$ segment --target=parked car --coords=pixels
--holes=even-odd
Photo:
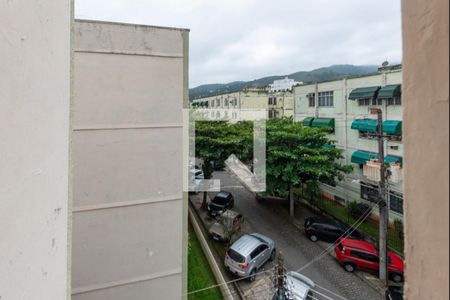
[[[356,230],[349,230],[349,227],[339,222],[329,218],[321,217],[310,217],[305,220],[304,227],[304,231],[306,235],[311,241],[316,242],[319,240],[321,240],[333,243],[337,241],[341,236],[342,238],[345,233],[345,237],[361,240],[363,239],[362,235]]]
[[[190,168],[190,172],[192,176],[193,177],[198,180],[204,180],[205,178],[204,179],[204,174],[202,170],[196,167],[191,169]]]
[[[263,265],[269,261],[273,261],[276,257],[276,250],[274,241],[263,235],[254,233],[244,235],[234,243],[228,250],[225,256],[225,268],[233,274],[239,277],[245,277],[250,281],[254,281],[256,277],[256,274]]]
[[[216,217],[224,213],[226,210],[231,209],[234,207],[234,199],[231,193],[224,191],[222,191],[218,193],[208,205],[208,214],[212,217]]]
[[[241,214],[231,210],[225,211],[209,229],[209,233],[212,239],[223,242],[229,242],[234,234],[238,233],[241,229],[243,221],[243,217]]]
[[[303,275],[296,272],[290,272],[286,273],[286,288],[288,292],[289,292],[291,296],[290,300],[310,300],[317,299],[314,296],[313,291],[315,287],[315,283],[310,279]],[[271,300],[279,300],[278,291],[277,289]]]
[[[354,272],[355,270],[359,270],[372,273],[378,273],[380,265],[379,262],[379,256],[377,251],[373,244],[364,241],[348,239],[343,239],[341,238],[335,247],[336,258],[347,272]],[[389,278],[394,282],[398,283],[403,281],[404,267],[403,259],[388,250],[388,268]]]
[[[399,286],[389,285],[387,290],[385,294],[386,300],[402,300],[404,299],[403,294],[404,296],[403,287],[404,286]]]
[[[225,164],[223,162],[219,162],[211,161],[210,164],[211,168],[216,171],[220,171],[224,169],[225,168]]]

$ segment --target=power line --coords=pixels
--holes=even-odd
[[[336,240],[338,241],[342,238],[346,238],[354,232],[370,215],[373,209],[377,204],[381,202],[380,200],[379,202],[371,207],[349,228]],[[335,247],[336,243],[337,242],[333,243],[325,249],[322,253],[318,255],[314,258],[308,263],[296,271],[300,272],[308,267],[320,259],[326,254],[328,254],[328,251]]]

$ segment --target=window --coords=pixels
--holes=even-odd
[[[245,257],[244,257],[237,252],[231,249],[229,249],[228,252],[228,256],[233,260],[239,263],[244,263],[245,261]]]
[[[216,106],[219,107],[220,107],[221,103],[220,99],[216,99]]]
[[[319,107],[330,107],[334,106],[334,95],[333,91],[327,91],[325,92],[320,92],[318,93],[319,103]]]
[[[229,98],[225,99],[225,106],[228,106],[229,104],[229,100],[227,99]]]
[[[382,101],[384,100],[380,99],[376,98],[378,99],[372,99],[372,105],[375,106],[380,106],[382,105]]]
[[[377,263],[379,262],[379,258],[376,256],[368,253],[357,251],[351,251],[351,255],[354,257],[371,262]]]
[[[390,192],[389,197],[390,205],[390,209],[395,212],[402,214],[403,214],[403,198],[400,194],[392,192]]]
[[[315,107],[315,93],[311,93],[307,95],[307,96],[309,103],[309,107]]]
[[[272,103],[272,97],[269,97],[268,100],[268,104],[271,105]]]
[[[361,198],[371,202],[377,202],[379,194],[378,189],[377,187],[364,182],[361,182],[360,188],[361,186],[360,194]]]
[[[359,131],[359,138],[372,139],[377,139],[377,136],[373,133],[363,131]]]
[[[358,99],[358,105],[361,106],[370,106],[371,100],[369,99]]]
[[[402,105],[401,100],[401,98],[391,98],[387,99],[387,105]]]
[[[215,102],[213,99],[211,102],[211,107],[215,107]]]
[[[340,204],[345,205],[345,199],[344,199],[340,197],[335,195],[334,197],[335,201],[339,203]]]
[[[277,103],[277,98],[275,97],[273,97],[273,105],[276,105]]]

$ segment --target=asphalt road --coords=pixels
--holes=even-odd
[[[273,239],[276,243],[277,250],[283,253],[287,269],[295,271],[304,266],[324,251],[325,244],[313,243],[302,234],[287,218],[287,211],[288,203],[284,201],[268,200],[261,202],[256,201],[253,194],[243,187],[235,177],[225,172],[214,172],[214,179],[221,179],[221,190],[232,192],[235,199],[235,210],[243,214],[246,224],[246,231],[261,233]],[[331,299],[380,300],[384,298],[356,275],[345,272],[332,256],[326,254],[301,272],[317,284],[315,296],[319,299]],[[306,216],[311,213],[299,206],[298,209],[303,209],[302,213]],[[212,198],[214,193],[209,194]]]

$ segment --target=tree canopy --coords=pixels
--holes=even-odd
[[[306,127],[301,123],[294,123],[291,118],[267,119],[266,126],[266,171],[267,195],[287,197],[292,188],[305,184],[316,185],[321,182],[333,185],[338,181],[342,180],[344,173],[351,172],[352,167],[344,165],[338,161],[342,158],[342,151],[334,146],[334,141],[330,139],[327,130]],[[241,161],[248,161],[252,159],[253,149],[253,139],[252,122],[240,122],[233,124],[222,121],[198,121],[196,125],[196,157],[203,159],[205,164],[214,161],[224,162],[231,154],[235,154]],[[204,170],[206,179],[211,177],[212,170]]]

